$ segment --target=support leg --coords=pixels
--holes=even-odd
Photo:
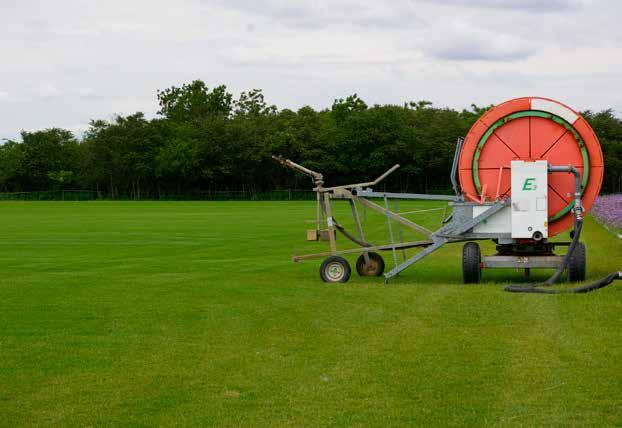
[[[360,241],[365,241],[365,239],[361,223],[359,218],[358,211],[356,205],[354,201],[350,199],[349,201],[351,208],[354,220]],[[363,255],[366,265],[368,265],[370,260],[369,259],[369,255],[367,251],[363,251]]]
[[[436,241],[433,245],[427,247],[412,257],[397,266],[389,272],[385,274],[385,282],[388,282],[388,280],[397,275],[402,271],[431,253],[435,251],[441,247],[448,242],[448,239],[441,239]]]
[[[319,236],[321,227],[322,215],[321,197],[320,192],[316,192],[316,202],[317,200],[316,207],[316,231],[317,235],[315,236]]]
[[[395,265],[396,269],[398,265],[398,261],[397,252],[395,246],[393,231],[392,227],[390,211],[387,197],[385,195],[384,200],[387,220],[388,222],[388,226],[390,238],[390,243],[392,248],[392,252]]]
[[[397,223],[397,228],[400,244],[404,242],[403,239],[403,235],[401,225],[398,221]],[[398,202],[397,198],[394,201],[394,212],[399,215]],[[406,250],[402,248],[401,252],[403,261],[405,261],[407,257],[406,254]]]
[[[336,250],[335,231],[331,205],[330,194],[324,192],[324,200],[325,210],[327,218],[327,226],[329,237],[329,242],[331,254],[335,256]]]

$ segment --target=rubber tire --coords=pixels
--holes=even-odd
[[[575,282],[584,281],[586,277],[586,247],[582,242],[578,242],[575,248],[573,253],[570,258],[568,265],[568,281]]]
[[[462,265],[463,282],[466,284],[475,283],[479,283],[481,279],[481,253],[479,244],[472,242],[468,242],[463,246]]]
[[[320,276],[323,281],[329,283],[344,283],[348,281],[351,275],[351,268],[347,260],[341,257],[337,256],[331,256],[324,260],[320,267]],[[343,270],[343,274],[338,277],[330,274],[329,269],[334,263],[341,265]]]
[[[373,252],[369,252],[368,255],[370,259],[370,262],[375,262],[376,266],[376,270],[370,271],[365,269],[365,258],[363,254],[359,256],[356,262],[356,269],[357,273],[361,276],[380,276],[384,273],[385,265],[383,258],[377,253]]]

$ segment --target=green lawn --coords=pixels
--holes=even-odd
[[[347,285],[328,285],[319,281],[319,259],[294,265],[291,255],[323,249],[326,245],[304,242],[305,219],[313,218],[312,202],[21,202],[0,202],[0,426],[61,425],[95,426],[212,425],[246,426],[361,425],[622,425],[622,283],[587,295],[519,295],[502,292],[503,282],[522,280],[522,273],[510,270],[485,273],[481,286],[461,285],[459,244],[440,250],[386,286],[380,278],[361,278],[354,274]],[[583,232],[588,248],[588,276],[593,280],[622,267],[622,242],[589,218]],[[381,242],[387,220],[368,215],[370,241]],[[410,216],[434,228],[441,213],[433,211]],[[341,205],[335,215],[346,224],[347,205]],[[417,203],[407,207],[429,209],[439,203]],[[388,266],[392,265],[390,253],[383,253]],[[549,272],[536,273],[538,280]]]

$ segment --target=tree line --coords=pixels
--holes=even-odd
[[[487,108],[473,105],[467,109],[436,108],[428,101],[409,102],[402,105],[368,105],[356,95],[334,101],[330,109],[316,110],[308,106],[295,111],[267,104],[261,89],[242,92],[236,100],[224,85],[209,89],[203,81],[197,80],[179,87],[173,87],[156,92],[160,109],[156,118],[148,119],[140,112],[127,116],[118,116],[112,120],[92,120],[86,132],[79,138],[66,129],[54,128],[37,131],[21,131],[21,141],[7,140],[0,148],[0,192],[14,192],[70,189],[95,189],[107,198],[166,198],[170,196],[210,190],[245,190],[251,193],[281,189],[308,189],[311,184],[308,179],[283,168],[270,159],[272,154],[282,155],[323,173],[328,184],[339,184],[362,181],[375,177],[395,163],[403,165],[387,184],[394,189],[416,192],[444,192],[450,189],[449,173],[457,138],[466,134],[473,123]],[[597,134],[604,152],[606,169],[602,192],[611,193],[622,191],[622,121],[610,110],[582,112]]]

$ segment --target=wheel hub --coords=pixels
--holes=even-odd
[[[343,267],[340,263],[334,262],[329,264],[326,270],[327,275],[330,279],[334,281],[338,281],[344,276],[345,272],[344,268]]]
[[[365,271],[369,274],[374,274],[378,269],[378,264],[375,260],[371,259],[370,258],[369,263],[368,262],[365,266]]]

